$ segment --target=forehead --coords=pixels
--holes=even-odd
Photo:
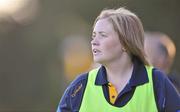
[[[94,27],[94,31],[100,32],[99,31],[109,32],[114,31],[114,29],[112,23],[106,18],[102,19],[99,19],[96,23]]]

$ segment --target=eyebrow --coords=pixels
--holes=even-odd
[[[103,31],[101,31],[97,32],[98,33],[103,34],[107,34],[107,33]],[[93,30],[93,34],[96,34],[96,32],[94,32]]]

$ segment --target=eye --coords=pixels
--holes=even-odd
[[[103,33],[101,33],[102,38],[103,37],[107,37],[107,35]]]

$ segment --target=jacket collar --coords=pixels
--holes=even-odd
[[[138,61],[135,61],[134,64],[134,66],[131,78],[130,77],[129,84],[131,86],[136,86],[141,85],[145,83],[149,82],[146,69],[144,65]],[[101,66],[99,70],[95,81],[95,85],[103,85],[109,83],[107,79],[106,68],[103,66]]]

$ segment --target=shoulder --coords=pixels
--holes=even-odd
[[[159,111],[167,110],[170,111],[174,111],[178,109],[180,104],[180,100],[178,99],[180,99],[179,95],[176,90],[174,86],[168,78],[166,74],[165,73],[161,71],[156,68],[154,68],[152,73],[153,77],[154,90],[156,103],[158,107]]]
[[[73,92],[73,90],[80,86],[81,85],[85,85],[87,81],[88,75],[88,73],[83,73],[79,75],[70,83],[65,92],[65,94],[69,94]]]
[[[180,94],[180,75],[175,71],[174,71],[170,73],[169,72],[168,77],[170,80],[175,86],[179,92]]]
[[[153,68],[152,74],[153,76],[152,75],[153,78],[154,86],[158,88],[159,87],[163,87],[165,83],[168,79],[167,75],[163,72],[156,68]]]
[[[83,73],[79,75],[71,82],[72,83],[68,86],[73,87],[74,87],[81,83],[82,83],[86,82],[88,77],[88,73]]]
[[[160,70],[156,68],[153,68],[153,73],[152,71],[153,78],[153,82],[156,90],[159,89],[169,90],[170,88],[174,88],[175,89],[174,85],[173,84],[168,77],[167,74],[166,74]]]
[[[69,96],[74,97],[77,93],[82,92],[82,89],[83,91],[85,87],[87,82],[88,77],[88,73],[83,73],[79,75],[70,83],[70,84],[67,89],[69,94],[67,95],[71,95]]]
[[[71,94],[71,95],[69,96],[74,97],[78,94],[82,94],[86,86],[87,81],[88,77],[88,73],[84,73],[82,74],[81,74],[75,78],[75,80],[71,82],[71,83],[68,88],[69,88],[69,90]]]
[[[60,104],[58,108],[61,110],[67,111],[68,109],[68,111],[71,110],[78,109],[80,105],[84,91],[86,86],[88,75],[88,73],[85,73],[78,75],[75,80],[72,81],[65,91],[64,94],[61,99]]]
[[[153,73],[152,71],[153,75],[153,79],[161,80],[159,79],[163,80],[162,79],[164,80],[167,79],[167,75],[163,72],[160,70],[156,68],[153,68]]]

